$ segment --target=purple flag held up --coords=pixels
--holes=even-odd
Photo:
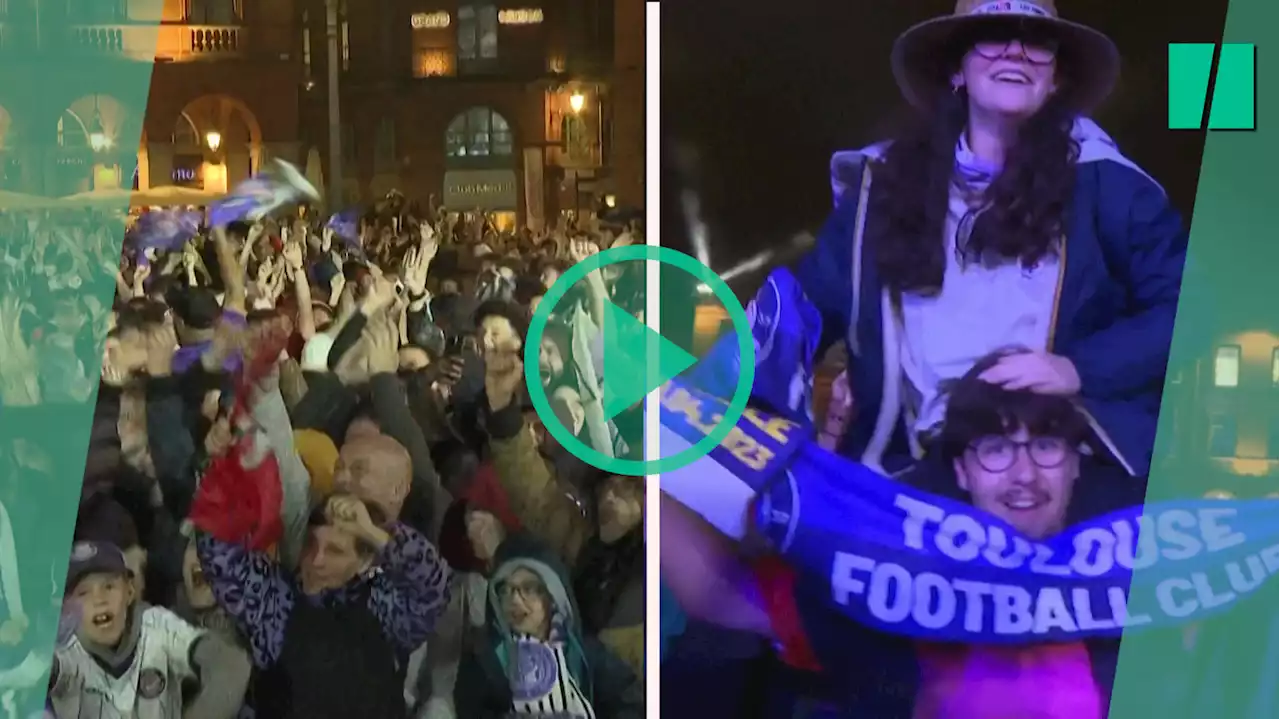
[[[368,260],[360,241],[359,220],[358,210],[351,209],[332,215],[324,227],[333,231],[336,236],[340,238],[356,259],[363,261]]]
[[[175,251],[198,234],[201,217],[199,212],[187,210],[172,209],[151,211],[140,216],[132,231],[132,239],[141,255],[148,249]]]
[[[330,217],[326,224],[326,228],[330,229],[346,243],[359,244],[359,223],[357,210],[346,210]]]
[[[214,226],[223,226],[232,222],[244,220],[253,222],[261,219],[279,208],[302,201],[318,201],[319,194],[294,166],[282,160],[275,159],[272,173],[259,175],[242,182],[227,196],[211,203],[209,207],[209,223]]]

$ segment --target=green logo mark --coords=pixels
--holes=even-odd
[[[588,464],[613,474],[639,476],[669,472],[688,465],[706,455],[726,439],[746,409],[754,379],[755,357],[751,323],[732,291],[715,272],[688,255],[669,248],[641,245],[615,248],[597,254],[571,267],[545,295],[530,323],[524,350],[524,366],[532,404],[548,432],[569,452]],[[736,336],[741,361],[735,391],[722,417],[717,417],[714,429],[694,444],[669,457],[637,460],[606,455],[577,437],[571,428],[562,425],[554,412],[541,381],[538,366],[541,341],[552,312],[570,289],[591,273],[609,265],[633,261],[655,262],[688,274],[707,286],[727,310]],[[680,346],[662,337],[622,308],[606,301],[603,332],[603,404],[605,418],[610,420],[698,362]],[[690,301],[688,309],[692,313],[696,306]]]
[[[1212,43],[1174,43],[1169,45],[1169,97],[1168,128],[1172,130],[1202,130],[1205,123],[1205,109],[1208,104],[1208,130],[1256,130],[1256,48],[1253,44],[1227,43],[1220,46],[1220,53]],[[1216,77],[1214,71],[1216,53]]]

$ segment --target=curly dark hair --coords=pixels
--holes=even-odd
[[[876,165],[870,191],[866,239],[871,245],[876,265],[886,285],[895,291],[934,295],[941,291],[946,265],[946,240],[943,236],[954,175],[954,151],[967,122],[968,94],[963,91],[943,93],[928,112],[918,112],[889,147],[882,162]],[[1057,253],[1075,180],[1074,166],[1080,148],[1071,135],[1073,117],[1067,108],[1052,98],[1021,127],[1017,141],[1007,152],[1003,171],[985,191],[986,210],[977,215],[966,243],[957,248],[963,262],[993,263],[1016,260],[1028,268]]]

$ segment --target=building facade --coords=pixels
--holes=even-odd
[[[340,1],[336,36],[340,56],[341,171],[346,202],[375,200],[393,188],[425,204],[431,197],[448,208],[463,211],[478,209],[495,214],[501,224],[541,227],[564,214],[612,205],[643,206],[643,1],[633,0],[546,0],[528,3],[454,0],[394,0],[366,5]],[[326,174],[335,166],[328,157],[328,31],[323,0],[309,0],[300,10],[303,67],[302,138]]]
[[[144,189],[175,185],[221,192],[255,172],[271,156],[299,163],[319,187],[335,169],[342,178],[340,204],[374,201],[393,188],[424,203],[432,196],[452,209],[493,211],[506,223],[539,226],[564,214],[608,204],[641,207],[644,201],[644,14],[642,0],[533,0],[529,2],[446,0],[335,1],[341,156],[335,164],[329,156],[328,35],[325,0],[33,0],[0,0],[0,168],[0,190],[57,196],[116,187]],[[45,62],[50,56],[66,60],[65,82],[49,83],[50,72],[38,73],[47,87],[23,87],[22,63]]]
[[[298,139],[302,65],[296,51],[296,25],[291,0],[257,3],[229,0],[0,0],[0,112],[0,188],[10,191],[55,196],[130,187],[141,189],[177,185],[219,192],[251,174],[271,155],[298,161],[303,157]],[[41,63],[41,72],[25,72],[30,63]],[[27,81],[43,83],[43,87],[24,87]]]

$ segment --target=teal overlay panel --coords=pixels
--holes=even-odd
[[[1213,96],[1205,98],[1212,45],[1170,46],[1170,128],[1199,128],[1206,99],[1210,104],[1210,120],[1190,233],[1190,244],[1147,496],[1148,503],[1177,497],[1220,496],[1274,501],[1277,490],[1277,349],[1280,332],[1277,224],[1277,149],[1276,40],[1277,4],[1274,0],[1230,0]],[[1113,719],[1146,719],[1153,717],[1269,719],[1277,715],[1277,654],[1278,606],[1276,562],[1266,560],[1264,584],[1225,613],[1172,631],[1126,634],[1121,645],[1109,717]],[[1209,604],[1244,587],[1218,581],[1201,583],[1177,599]],[[1237,581],[1246,586],[1256,578],[1249,567],[1236,567]],[[1212,132],[1221,129],[1249,129],[1256,125],[1259,132]]]
[[[44,712],[51,655],[58,628],[70,543],[83,483],[90,435],[128,203],[128,191],[134,184],[163,0],[77,3],[26,0],[0,4],[0,403],[0,650],[0,716],[29,718]]]
[[[1218,70],[1215,81],[1208,126],[1208,130],[1255,130],[1255,96],[1256,92],[1255,73],[1256,49],[1252,44],[1229,43],[1222,46],[1218,63]]]
[[[1175,43],[1169,45],[1169,96],[1168,129],[1197,130],[1202,128],[1205,105],[1207,101],[1215,47],[1210,43]]]
[[[1169,48],[1169,91],[1168,128],[1178,130],[1203,130],[1205,108],[1209,107],[1208,129],[1213,130],[1255,130],[1256,76],[1256,47],[1251,43],[1225,43],[1221,47],[1217,63],[1217,74],[1213,74],[1215,46],[1209,43],[1170,43]]]

